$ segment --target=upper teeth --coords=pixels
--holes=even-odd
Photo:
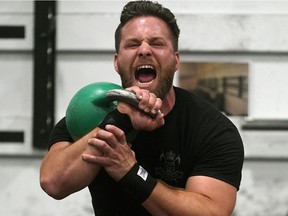
[[[155,68],[151,65],[141,65],[143,66],[139,66],[137,69],[137,70],[141,69],[145,69],[150,68],[148,69],[153,69]]]

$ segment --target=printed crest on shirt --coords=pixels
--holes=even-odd
[[[180,172],[178,169],[181,162],[181,157],[171,151],[164,153],[163,151],[162,154],[160,156],[161,166],[163,167],[156,167],[155,169],[155,173],[160,176],[164,180],[177,182],[177,180],[182,178],[183,174],[183,172]]]

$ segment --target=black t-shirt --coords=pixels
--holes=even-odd
[[[221,180],[230,184],[239,189],[241,178],[241,172],[243,163],[244,153],[242,141],[237,129],[230,120],[213,106],[196,96],[180,88],[174,87],[176,96],[176,100],[175,105],[170,113],[165,116],[165,125],[151,132],[147,132],[143,131],[139,132],[132,144],[132,148],[136,155],[138,163],[147,170],[150,175],[157,179],[161,180],[174,187],[184,188],[188,178],[192,176],[209,176]],[[150,215],[141,205],[136,203],[118,187],[117,183],[107,175],[103,168],[94,180],[89,186],[92,199],[95,215],[99,216],[104,215],[114,216],[119,215]],[[50,145],[58,141],[72,141],[67,130],[64,117],[55,127],[51,134]]]

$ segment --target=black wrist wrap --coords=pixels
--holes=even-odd
[[[114,125],[124,131],[125,133],[126,134],[132,131],[133,131],[133,127],[129,117],[128,115],[120,113],[118,110],[119,109],[116,109],[114,110],[108,114],[98,126],[99,128],[104,129],[105,129],[105,126],[109,124]]]
[[[136,163],[131,169],[118,183],[136,202],[140,204],[144,202],[151,194],[157,183],[157,180],[150,176],[147,171]]]

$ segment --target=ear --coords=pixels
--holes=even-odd
[[[114,68],[117,73],[119,73],[118,66],[118,57],[117,52],[114,56]]]
[[[180,56],[179,52],[175,52],[175,58],[176,62],[175,67],[175,71],[177,71],[179,69],[180,65]]]

